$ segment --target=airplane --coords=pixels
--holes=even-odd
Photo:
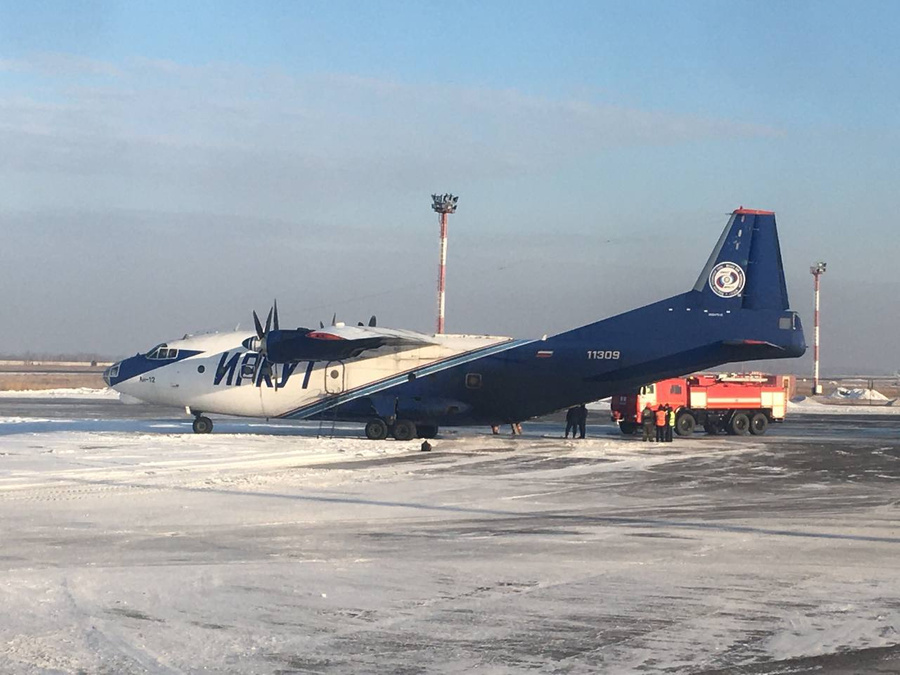
[[[430,334],[378,327],[375,319],[353,327],[333,320],[329,327],[281,329],[276,304],[270,310],[264,327],[254,310],[254,330],[191,336],[157,345],[147,352],[119,361],[104,372],[105,383],[117,391],[150,403],[182,407],[194,417],[193,431],[208,434],[214,426],[207,413],[283,419],[322,419],[363,423],[369,440],[433,438],[441,426],[512,424],[653,382],[732,362],[800,357],[807,349],[799,316],[789,306],[774,211],[736,208],[692,289],[652,304],[550,336],[532,339],[479,335]]]

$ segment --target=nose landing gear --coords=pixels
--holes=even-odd
[[[206,417],[201,414],[197,414],[192,424],[193,432],[199,434],[207,434],[211,432],[213,428],[213,423],[210,418]]]

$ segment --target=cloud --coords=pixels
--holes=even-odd
[[[0,141],[4,148],[1,167],[7,171],[63,172],[207,188],[237,189],[246,184],[274,195],[299,184],[311,196],[330,190],[345,190],[362,182],[387,187],[432,180],[445,175],[492,178],[534,172],[618,147],[672,145],[697,141],[771,136],[779,132],[765,125],[638,109],[577,99],[552,99],[506,90],[395,82],[342,74],[292,76],[278,70],[219,65],[186,66],[170,61],[141,59],[120,65],[85,58],[57,54],[1,63],[3,68],[48,76],[41,99],[24,90],[0,97]]]
[[[26,59],[0,59],[0,72],[32,73],[50,77],[95,75],[101,76],[116,77],[123,75],[122,69],[116,65],[106,61],[70,54],[47,52],[34,55]]]

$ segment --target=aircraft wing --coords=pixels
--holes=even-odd
[[[271,363],[285,363],[309,360],[339,360],[358,356],[365,351],[385,346],[398,346],[411,348],[438,343],[433,337],[418,332],[378,327],[360,326],[348,326],[339,324],[316,330],[311,330],[302,328],[294,330],[274,330],[266,335],[266,356]]]

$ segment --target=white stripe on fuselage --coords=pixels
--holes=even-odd
[[[171,348],[201,351],[196,356],[163,365],[115,385],[116,390],[148,402],[181,407],[190,406],[194,411],[260,417],[303,417],[401,383],[406,373],[413,372],[428,374],[478,358],[482,355],[523,344],[508,337],[483,336],[435,335],[434,343],[415,347],[385,347],[364,352],[361,357],[330,363],[322,361],[273,366],[280,387],[269,386],[258,370],[256,382],[250,372],[247,377],[240,373],[242,364],[252,364],[256,353],[249,351],[240,344],[254,334],[249,331],[191,337],[166,343]],[[221,364],[234,365],[218,376],[219,384],[214,384]],[[329,377],[333,371],[338,371],[338,377]]]

